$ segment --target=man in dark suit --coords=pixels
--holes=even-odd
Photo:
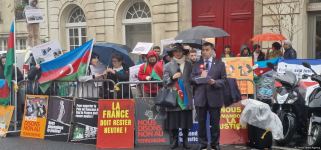
[[[220,150],[219,144],[220,132],[220,128],[219,124],[220,120],[220,110],[224,103],[224,95],[223,91],[225,83],[226,75],[225,64],[219,60],[216,60],[216,55],[213,44],[207,42],[202,45],[202,59],[200,60],[194,65],[191,78],[195,85],[194,103],[197,112],[199,125],[198,134],[199,142],[202,149],[206,149],[208,141],[206,134],[206,125],[207,111],[210,115],[210,126],[211,140],[210,145],[212,149]],[[200,78],[207,78],[201,81]]]

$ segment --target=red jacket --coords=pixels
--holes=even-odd
[[[147,81],[146,78],[148,76],[150,76],[153,70],[153,67],[156,65],[147,64],[149,63],[145,63],[141,65],[138,73],[138,79],[141,81]],[[146,83],[148,84],[144,84],[144,92],[148,94],[156,94],[159,89],[160,91],[160,87],[156,84],[152,84]],[[150,51],[147,56],[147,60],[148,62],[148,58],[154,56],[157,58],[157,53],[153,51]]]

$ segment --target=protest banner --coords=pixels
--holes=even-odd
[[[136,54],[146,54],[152,49],[153,45],[153,43],[138,42],[135,47],[131,53]]]
[[[236,103],[228,107],[223,107],[221,108],[220,127],[220,133],[221,137],[220,140],[220,144],[246,144],[248,139],[247,129],[242,127],[240,124],[240,117],[241,113],[244,108],[240,103]],[[188,140],[189,143],[198,144],[198,130],[199,126],[197,121],[195,120],[194,119],[193,126],[190,130]],[[207,116],[206,127],[210,127],[210,119],[208,114]],[[209,142],[211,138],[210,133],[210,128],[207,128],[207,136]],[[179,137],[179,141],[182,142],[182,133],[180,130]],[[197,114],[192,115],[195,117]]]
[[[240,103],[236,103],[228,107],[223,107],[221,108],[220,127],[220,132],[221,136],[220,140],[220,144],[246,144],[248,140],[248,138],[247,129],[241,126],[240,123],[240,117],[241,113],[244,108]]]
[[[321,60],[319,59],[291,59],[289,60],[283,59],[279,61],[278,66],[277,72],[281,74],[287,72],[285,71],[289,71],[295,74],[297,78],[298,79],[302,79],[303,74],[312,75],[313,73],[310,69],[306,68],[301,64],[304,62],[305,62],[309,63],[314,71],[316,71],[317,75],[321,73]],[[301,96],[303,96],[305,101],[305,105],[308,105],[309,103],[309,96],[312,91],[319,86],[317,83],[318,82],[313,81],[309,78],[300,81],[300,87],[302,87],[300,93],[304,93],[305,94]]]
[[[0,105],[0,137],[6,137],[6,135],[8,131],[9,127],[13,112],[15,107],[13,106],[6,106]]]
[[[73,98],[66,98],[55,96],[51,96],[50,98],[49,96],[48,109],[48,113],[46,129],[45,135],[45,139],[53,140],[58,141],[63,141],[67,142],[69,137],[71,122],[71,117],[73,105]]]
[[[193,144],[198,144],[198,122],[194,122],[192,127],[189,131],[188,136],[188,143]],[[181,129],[179,129],[179,142],[182,143],[183,143],[183,133]]]
[[[62,55],[62,50],[58,41],[51,41],[40,45],[34,46],[36,47],[31,48],[31,51],[36,62],[38,64],[52,60],[61,55]]]
[[[20,136],[23,137],[37,138],[42,139],[44,138],[46,125],[47,116],[48,96],[44,95],[26,95],[25,106],[23,119]]]
[[[235,57],[231,58],[224,58],[221,60],[225,63],[227,76],[229,78],[244,79],[253,80],[253,69],[252,71],[253,62],[251,57]],[[253,94],[254,92],[254,85],[251,83],[247,81],[241,81],[237,83],[242,94]]]
[[[141,64],[137,65],[136,65],[129,68],[129,80],[130,82],[134,82],[139,81],[138,76],[139,69],[141,65]]]
[[[28,23],[32,24],[33,23],[40,23],[44,22],[44,15],[41,10],[42,9],[27,9],[26,11],[25,9],[25,14],[27,22]]]
[[[170,39],[165,39],[161,40],[160,45],[161,50],[161,54],[163,54],[165,52],[164,49],[168,49],[171,47],[168,47],[172,44],[176,43],[176,40],[173,38],[168,38]]]
[[[136,128],[135,135],[135,144],[138,145],[168,145],[169,143],[169,136],[168,132],[165,132],[163,127],[164,123],[164,113],[162,117],[162,115],[159,108],[153,103],[155,102],[154,98],[136,98],[135,101],[136,105],[135,106],[135,130]]]
[[[98,99],[94,98],[89,99],[81,98],[77,98],[75,101],[75,107],[73,115],[73,122],[72,129],[70,135],[70,142],[79,143],[92,144],[96,144],[97,130],[98,110]]]
[[[292,72],[296,75],[298,79],[301,79],[303,74],[312,75],[313,73],[310,69],[306,68],[301,64],[304,62],[306,62],[310,64],[313,70],[315,70],[317,74],[320,74],[321,72],[321,60],[319,59],[291,59],[289,60],[283,59],[279,61],[278,66],[277,72],[280,73],[285,73],[285,71],[289,71]]]
[[[99,100],[98,128],[97,143],[97,148],[134,148],[134,109],[135,105],[134,104],[134,100],[126,99],[120,100]]]

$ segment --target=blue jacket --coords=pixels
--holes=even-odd
[[[283,54],[284,59],[296,59],[297,58],[297,54],[295,50],[291,47],[292,48],[286,49],[285,48],[284,56]]]

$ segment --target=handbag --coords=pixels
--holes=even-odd
[[[158,93],[156,97],[155,104],[156,105],[163,107],[176,107],[178,106],[176,98],[177,98],[177,92],[174,90],[170,88],[163,87]]]

